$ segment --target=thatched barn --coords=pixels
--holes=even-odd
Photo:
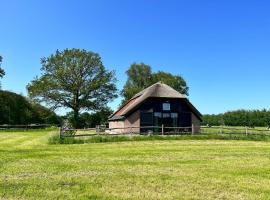
[[[180,131],[186,130],[191,131],[195,133],[199,132],[200,128],[201,116],[200,112],[195,108],[185,96],[164,83],[158,82],[138,93],[134,96],[122,106],[113,114],[109,117],[109,128],[116,131],[121,133],[130,131],[135,132],[147,132],[151,131],[156,132],[160,132],[162,127],[164,127],[166,131],[175,130],[175,128]]]

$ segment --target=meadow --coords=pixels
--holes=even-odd
[[[270,199],[270,143],[266,141],[220,140],[212,139],[196,140],[189,138],[182,140],[164,140],[130,141],[99,143],[71,144],[49,144],[48,139],[57,130],[50,129],[46,130],[18,131],[0,132],[0,199],[156,199]]]

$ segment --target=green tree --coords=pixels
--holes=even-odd
[[[2,62],[2,57],[0,54],[0,78],[4,78],[3,77],[5,74],[4,70],[1,68]],[[1,83],[0,85],[0,90],[1,88]]]
[[[219,125],[224,124],[230,126],[251,126],[249,127],[256,126],[269,126],[270,124],[270,111],[265,109],[261,110],[249,110],[239,109],[241,110],[229,111],[221,114],[215,115],[207,115],[207,114],[203,116],[203,120],[202,124],[205,125],[207,124],[212,125]]]
[[[80,120],[82,124],[80,125],[83,127],[88,127],[92,128],[97,126],[98,125],[104,125],[108,123],[108,120],[109,116],[114,112],[109,108],[103,108],[103,109],[94,113],[90,113],[90,114],[86,112],[81,114],[80,116]]]
[[[128,78],[121,93],[124,98],[124,101],[129,99],[133,97],[132,96],[140,91],[144,88],[148,86],[152,83],[151,81],[152,75],[151,68],[150,66],[143,63],[132,63],[130,67],[126,72]]]
[[[70,108],[73,112],[74,122],[74,127],[76,127],[79,119],[79,112],[82,110],[99,110],[104,107],[111,100],[117,97],[117,90],[115,84],[116,80],[114,72],[106,70],[101,60],[101,58],[97,53],[89,52],[85,50],[75,49],[66,49],[62,51],[57,50],[55,54],[41,59],[42,69],[41,67],[42,74],[40,77],[36,77],[27,87],[28,92],[30,97],[35,100],[40,102],[44,102],[48,105],[52,106],[53,108],[62,107]]]
[[[1,68],[2,62],[2,56],[0,54],[0,78],[2,78],[5,74],[4,70]]]
[[[126,73],[128,77],[128,78],[121,93],[124,98],[123,102],[127,101],[128,100],[134,96],[134,95],[142,90],[147,87],[157,82],[161,81],[166,84],[172,87],[176,90],[183,94],[188,95],[188,92],[189,88],[188,88],[185,80],[179,75],[173,75],[170,73],[159,71],[153,74],[150,66],[143,63],[133,63],[127,71]]]
[[[27,124],[37,123],[44,124],[44,123],[49,124],[59,124],[60,122],[60,118],[52,111],[39,104],[29,101],[28,99],[21,95],[12,92],[6,91],[2,91],[1,89],[0,94],[0,124],[26,125]]]
[[[152,80],[151,78],[152,84],[157,82],[160,81],[161,81],[166,84],[170,86],[182,94],[188,95],[188,91],[189,89],[185,80],[179,75],[173,75],[170,73],[165,72],[161,71],[157,71],[159,72],[152,74]]]

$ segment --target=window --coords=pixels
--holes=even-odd
[[[177,127],[178,125],[178,113],[171,113],[172,123],[173,127]]]
[[[154,114],[154,118],[155,117],[161,118],[161,112],[155,112]]]
[[[152,126],[153,122],[153,113],[149,112],[141,112],[141,118],[140,116],[141,126]]]
[[[163,118],[170,118],[170,113],[163,113]]]
[[[162,124],[162,113],[160,112],[155,112],[154,115],[154,126],[161,126]],[[159,131],[157,130],[159,129],[155,130],[155,131]]]
[[[171,118],[178,118],[178,113],[171,113]]]
[[[163,103],[163,110],[166,111],[170,111],[170,103]]]

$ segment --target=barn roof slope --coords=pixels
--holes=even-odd
[[[113,114],[111,116],[109,120],[115,120],[122,119],[128,114],[135,108],[145,101],[147,99],[151,97],[170,98],[174,98],[185,99],[188,101],[189,107],[190,105],[194,111],[200,116],[201,115],[191,103],[187,100],[186,96],[180,93],[169,86],[163,83],[159,82],[156,83],[143,90],[135,95],[121,107]]]

